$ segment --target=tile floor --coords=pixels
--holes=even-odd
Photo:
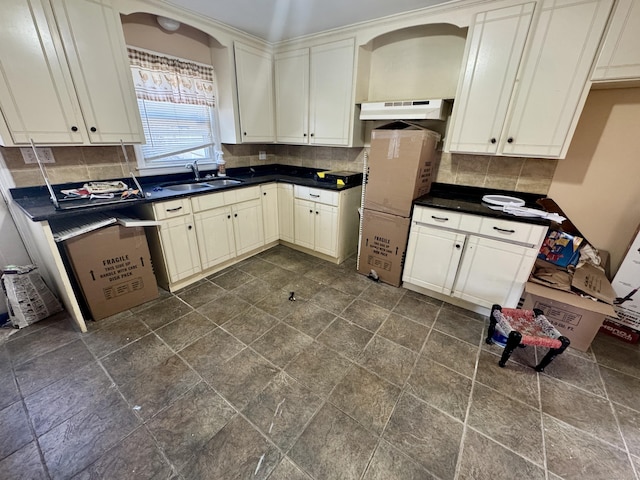
[[[64,316],[36,324],[15,334],[0,350],[0,479],[237,479],[304,480],[345,479],[386,480],[421,479],[637,479],[640,471],[640,350],[607,337],[598,337],[587,354],[572,350],[557,358],[542,375],[530,368],[539,352],[520,348],[504,370],[497,366],[499,348],[483,343],[486,319],[421,295],[375,283],[355,273],[353,258],[337,267],[283,247],[275,247],[174,295],[164,292],[158,300],[91,325],[89,334],[78,334]],[[296,302],[288,301],[290,291],[295,291]]]

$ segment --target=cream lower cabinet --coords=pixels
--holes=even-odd
[[[293,195],[294,186],[291,184],[278,183],[278,216],[279,238],[282,240],[290,243],[294,243],[294,193]]]
[[[234,257],[236,252],[235,246],[233,222],[230,207],[220,207],[194,214],[194,218],[198,243],[198,248],[202,269],[206,269],[211,268]]]
[[[262,210],[261,200],[257,199],[240,203],[232,206],[236,255],[241,255],[259,248],[264,245],[264,236]]]
[[[277,183],[273,183],[260,186],[262,204],[262,212],[264,235],[264,243],[269,244],[278,241],[280,237],[279,218],[279,188]]]
[[[458,213],[424,207],[415,207],[412,222],[403,276],[404,287],[418,287],[418,291],[434,292],[462,300],[481,307],[489,308],[495,303],[515,309],[547,230],[544,226]]]

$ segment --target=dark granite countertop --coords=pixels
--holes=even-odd
[[[525,201],[525,207],[534,208],[544,210],[536,201],[547,196],[543,195],[484,188],[440,183],[433,183],[430,192],[414,201],[414,205],[444,209],[520,222],[550,226],[551,221],[538,217],[520,217],[497,210],[492,209],[481,200],[484,195],[505,195],[519,198]]]
[[[288,183],[330,190],[339,191],[362,185],[362,173],[357,173],[344,185],[338,185],[335,180],[331,181],[319,179],[317,173],[324,170],[304,167],[298,167],[275,164],[271,165],[227,169],[227,177],[242,180],[241,184],[194,191],[174,191],[162,187],[170,184],[189,183],[193,178],[191,173],[137,177],[145,193],[145,197],[131,200],[107,199],[82,199],[63,202],[63,209],[56,209],[50,199],[49,192],[45,185],[10,189],[13,199],[32,221],[36,221],[60,219],[93,212],[120,211],[134,205],[222,191],[273,182]],[[81,187],[83,182],[52,185],[59,199],[63,197],[59,190]],[[134,184],[131,178],[115,179],[122,180],[134,188]],[[202,171],[203,176],[208,172]]]

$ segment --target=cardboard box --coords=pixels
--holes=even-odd
[[[554,228],[550,228],[542,244],[538,258],[562,267],[567,267],[570,265],[577,265],[580,258],[580,249],[584,242],[583,238]]]
[[[619,324],[616,320],[606,317],[600,329],[600,332],[614,337],[628,343],[635,344],[640,340],[640,332],[626,326]]]
[[[640,331],[640,227],[639,227],[612,282],[612,286],[616,294],[616,298],[614,301],[614,307],[617,313],[618,322]]]
[[[400,286],[410,227],[411,219],[366,209],[363,213],[363,229],[361,241],[358,273],[369,275],[373,269],[381,281],[394,286]]]
[[[410,217],[413,200],[429,192],[436,168],[436,147],[440,139],[440,134],[419,126],[403,122],[396,122],[372,130],[364,208],[403,217]]]
[[[124,227],[115,224],[65,241],[65,247],[76,278],[80,286],[84,298],[94,320],[100,320],[158,297],[158,289],[152,267],[151,260],[144,228],[140,227]]]
[[[525,287],[525,296],[522,308],[529,310],[536,308],[542,310],[549,321],[564,335],[570,339],[572,347],[586,352],[607,316],[615,316],[615,311],[611,305],[583,297],[579,295],[547,287],[528,281]]]

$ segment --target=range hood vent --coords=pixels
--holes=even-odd
[[[437,99],[435,100],[419,100],[399,101],[377,102],[365,102],[361,104],[360,120],[445,120],[447,115],[446,100]]]

